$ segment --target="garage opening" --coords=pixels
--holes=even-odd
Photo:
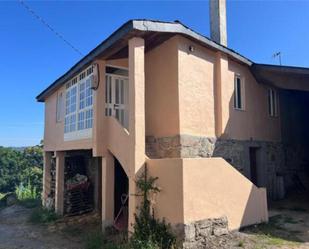
[[[128,226],[128,210],[129,194],[128,196],[129,185],[128,178],[119,161],[115,158],[114,159],[115,164],[114,171],[114,224],[115,228],[120,231],[124,231],[127,230]]]
[[[292,90],[280,90],[280,109],[281,126],[282,140],[285,157],[285,166],[282,172],[278,172],[283,175],[284,192],[282,196],[286,196],[303,193],[309,191],[309,92]]]

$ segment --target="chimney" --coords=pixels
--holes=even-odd
[[[211,39],[218,43],[222,45],[227,46],[227,39],[226,18],[226,0],[210,0],[209,2],[210,16],[210,27]]]

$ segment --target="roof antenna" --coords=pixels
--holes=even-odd
[[[274,59],[278,57],[279,58],[279,62],[280,66],[282,65],[281,58],[281,51],[279,51],[275,53],[271,56],[274,58]]]

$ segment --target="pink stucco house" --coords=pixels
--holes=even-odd
[[[162,190],[154,202],[155,216],[165,218],[175,227],[182,225],[187,243],[195,243],[191,228],[205,221],[220,220],[232,230],[268,220],[267,199],[283,198],[286,192],[294,187],[297,180],[305,184],[306,164],[309,158],[305,152],[308,145],[307,116],[309,69],[292,67],[256,64],[226,46],[225,2],[211,0],[211,40],[178,22],[166,22],[146,20],[131,20],[124,24],[36,97],[45,104],[44,161],[44,180],[43,205],[53,205],[58,214],[71,215],[95,209],[99,211],[104,226],[115,224],[120,216],[131,230],[137,203],[135,179],[146,164],[151,175],[159,177],[158,184]],[[128,208],[128,217],[124,217],[120,210],[124,207]]]

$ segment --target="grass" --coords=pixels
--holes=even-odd
[[[1,193],[0,194],[0,200],[6,195],[2,193]]]
[[[134,244],[129,240],[128,241],[124,235],[123,237],[123,234],[116,233],[110,234],[103,234],[101,230],[97,228],[97,230],[89,232],[85,237],[84,239],[85,249],[132,249],[136,248],[136,240]],[[138,248],[149,249],[160,249],[152,242],[150,242],[140,241]]]
[[[29,222],[36,224],[45,224],[50,223],[57,220],[60,217],[53,211],[51,211],[41,207],[37,207],[37,208],[33,210],[29,218]]]
[[[87,234],[85,240],[85,249],[127,249],[131,248],[128,242],[124,241],[117,240],[115,241],[108,239],[106,235],[105,235],[99,230],[95,230],[97,231],[93,231]]]
[[[285,246],[294,246],[298,245],[301,240],[296,236],[297,232],[292,232],[285,229],[281,224],[286,223],[296,222],[291,218],[280,215],[276,215],[278,216],[271,217],[268,223],[260,224],[252,227],[246,228],[242,231],[252,234],[256,236],[256,241],[258,248],[265,248],[265,246],[274,246],[278,247]]]
[[[21,199],[23,200],[18,200],[18,204],[27,208],[32,208],[39,207],[41,203],[41,200],[39,199]]]
[[[244,241],[242,240],[238,242],[237,246],[240,247],[244,247]]]

